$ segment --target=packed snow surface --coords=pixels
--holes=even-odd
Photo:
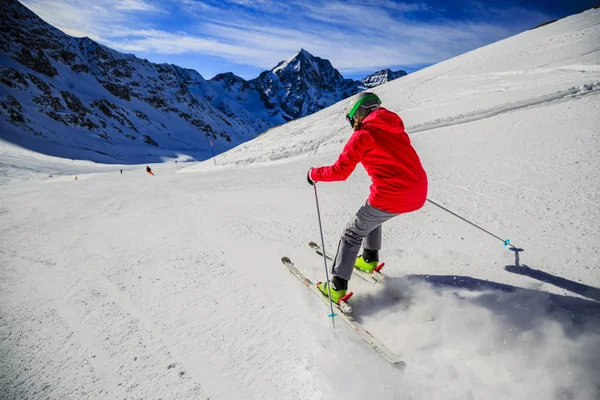
[[[146,175],[145,166],[107,166],[41,156],[2,142],[0,150],[0,391],[6,399],[158,398],[179,399],[600,399],[600,122],[600,10],[591,10],[449,60],[375,89],[386,107],[400,114],[430,178],[430,198],[515,245],[520,251],[512,251],[493,238],[429,203],[420,211],[395,218],[384,225],[385,284],[374,288],[356,276],[350,283],[357,320],[407,362],[403,367],[391,366],[338,318],[335,330],[325,306],[280,264],[280,256],[289,256],[300,270],[315,280],[324,279],[323,262],[306,245],[319,237],[313,189],[304,178],[309,166],[332,164],[351,132],[343,117],[344,102],[272,130],[210,161],[193,165],[180,160],[151,165],[156,176]],[[332,254],[344,225],[367,197],[369,180],[361,166],[345,183],[317,184],[327,249]]]

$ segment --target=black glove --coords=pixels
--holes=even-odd
[[[310,178],[311,172],[313,168],[310,168],[307,173],[307,180],[310,185],[313,185],[314,183],[314,182],[311,178],[311,176]]]

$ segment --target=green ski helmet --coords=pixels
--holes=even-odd
[[[356,119],[357,120],[363,120],[367,115],[376,109],[379,108],[382,102],[377,95],[371,92],[361,92],[352,98],[351,102],[348,106],[346,115],[346,119],[354,129]]]

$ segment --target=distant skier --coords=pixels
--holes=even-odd
[[[358,211],[346,226],[339,242],[336,256],[332,268],[332,277],[330,283],[332,301],[337,303],[345,295],[354,267],[370,274],[378,265],[382,239],[382,223],[398,215],[420,209],[426,201],[428,185],[427,176],[404,128],[403,122],[398,115],[382,107],[380,98],[372,92],[362,92],[353,98],[348,107],[346,117],[354,131],[336,162],[330,166],[308,169],[307,178],[309,183],[339,181],[346,180],[360,161],[372,180],[368,201]],[[322,283],[317,286],[328,297],[328,283]],[[363,248],[362,256],[357,258],[362,242]]]
[[[120,168],[120,174],[124,173],[123,172],[122,168],[121,170]]]
[[[154,175],[150,167],[148,165],[146,168],[147,173],[153,176],[154,176]]]

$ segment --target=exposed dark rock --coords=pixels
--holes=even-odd
[[[277,107],[276,104],[272,103],[271,102],[269,97],[265,92],[261,91],[260,92],[260,97],[261,101],[265,107],[266,108],[270,110],[272,110],[276,108]]]
[[[105,99],[99,100],[94,100],[91,105],[96,108],[100,110],[103,114],[115,120],[122,126],[126,126],[137,133],[137,129],[130,120],[126,117],[127,111],[121,107],[116,105]],[[121,128],[116,127],[117,129]]]
[[[145,135],[144,140],[145,143],[158,147],[158,143],[152,139],[149,135]]]
[[[148,97],[145,98],[146,102],[156,108],[165,108],[168,106],[163,98],[156,95]]]
[[[142,112],[138,110],[133,110],[137,117],[140,119],[147,121],[149,123],[150,121],[147,115]]]
[[[90,71],[89,67],[83,64],[74,64],[76,65],[72,65],[71,69],[75,72],[79,73],[83,72],[85,73],[89,73]]]
[[[32,82],[43,92],[48,95],[52,95],[52,91],[50,85],[46,83],[46,82],[39,78],[35,75],[28,72],[27,77],[31,82]]]
[[[91,131],[99,128],[99,126],[87,118],[83,118],[83,119],[79,121],[79,125],[86,128]]]
[[[215,76],[211,81],[222,82],[224,88],[230,89],[237,84],[242,90],[249,89],[251,86],[247,81],[240,77],[230,72],[222,73]]]
[[[216,108],[228,117],[233,118],[235,118],[235,115],[229,106],[223,103],[219,103],[216,107]],[[228,124],[230,123],[225,119],[222,120],[227,121],[227,125]],[[224,117],[219,116],[222,118]]]
[[[39,96],[33,98],[33,102],[41,106],[46,110],[51,110],[57,112],[66,110],[62,103],[60,98],[44,93],[43,95]]]
[[[47,111],[46,114],[47,115],[51,118],[64,124],[68,126],[68,123],[63,119],[62,115],[54,111]]]
[[[27,48],[23,47],[21,50],[18,61],[27,66],[35,71],[43,74],[49,77],[53,77],[58,75],[57,70],[53,67],[48,59],[45,55],[43,50],[39,49],[34,49],[35,55]]]
[[[231,126],[233,125],[225,118],[221,116],[219,116],[219,117],[226,125]],[[235,115],[229,115],[228,116],[232,117]]]
[[[130,89],[125,86],[113,83],[103,83],[102,86],[112,94],[115,96],[124,100],[130,101]]]
[[[29,84],[26,80],[24,75],[20,72],[13,68],[8,68],[0,65],[0,81],[6,85],[12,88],[22,87],[28,88]]]
[[[114,69],[110,72],[112,72],[112,76],[118,79],[119,78],[125,78],[126,76],[125,74],[118,69]]]
[[[14,98],[13,96],[9,95],[4,101],[0,101],[0,110],[11,122],[16,123],[24,123],[25,119],[22,113],[22,106],[19,101]]]
[[[90,110],[86,108],[78,97],[74,94],[70,92],[66,91],[60,91],[61,94],[66,104],[67,108],[76,113],[84,115],[90,112]]]
[[[209,125],[198,119],[193,119],[189,121],[191,124],[197,127],[204,132],[213,134],[214,133],[214,129]]]
[[[111,118],[113,118],[113,114],[111,109],[115,108],[115,106],[107,100],[105,99],[101,99],[103,100],[94,100],[91,104],[91,106],[97,108],[107,116]]]
[[[64,64],[68,65],[72,65],[76,58],[76,54],[64,49],[61,49],[55,57],[52,57],[56,60],[63,63]]]
[[[99,128],[99,126],[87,118],[86,119],[85,114],[67,114],[61,118],[69,125],[73,125],[83,127],[91,131]]]

